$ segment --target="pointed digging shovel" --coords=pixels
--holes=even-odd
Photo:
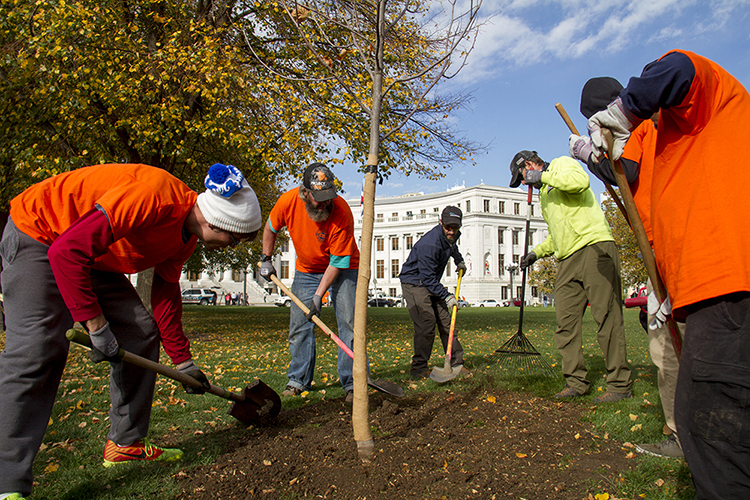
[[[373,380],[368,373],[367,383],[369,386],[379,391],[398,397],[403,397],[405,393],[403,388],[394,383],[380,379]],[[350,358],[354,359],[354,352],[317,316],[312,317],[313,322],[337,344]],[[271,275],[272,281],[288,296],[292,299],[305,315],[309,313],[309,308],[284,285],[275,275]]]
[[[241,394],[230,392],[220,387],[213,385],[205,392],[233,401],[229,414],[246,426],[257,424],[276,417],[279,413],[281,408],[280,396],[272,389],[260,380],[256,379],[245,388]],[[117,355],[119,359],[152,371],[187,385],[195,387],[204,387],[195,379],[177,370],[152,361],[127,351],[121,348]],[[71,328],[65,333],[68,339],[85,347],[91,348],[91,342],[89,336],[85,333]]]
[[[451,366],[452,344],[454,337],[455,326],[458,307],[454,306],[452,313],[449,335],[445,361],[443,367],[434,367],[430,375],[431,379],[438,383],[444,383],[449,381],[458,376],[463,368],[463,365]],[[455,294],[456,301],[458,300],[461,281],[463,274],[463,269],[459,273]]]

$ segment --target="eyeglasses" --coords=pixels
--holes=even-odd
[[[240,243],[249,242],[252,236],[251,234],[239,237],[235,237],[234,233],[224,230],[212,225],[208,226],[213,230],[219,232],[224,232],[229,234],[231,242],[230,241],[230,246],[234,247]]]

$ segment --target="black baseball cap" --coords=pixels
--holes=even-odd
[[[321,202],[333,199],[337,197],[336,188],[334,183],[335,178],[330,169],[322,163],[313,163],[306,168],[303,177],[303,186],[310,191],[315,201]]]
[[[619,96],[623,88],[619,81],[610,77],[596,77],[588,80],[582,90],[580,108],[581,113],[588,119],[594,114],[607,108],[607,106]]]
[[[444,226],[448,226],[455,225],[462,226],[462,211],[458,207],[452,206],[446,206],[442,212],[441,216],[441,220]]]
[[[512,176],[510,184],[512,188],[518,187],[523,179],[521,173],[522,168],[527,160],[529,160],[538,153],[536,151],[522,150],[517,153],[513,158],[510,165],[510,169]]]

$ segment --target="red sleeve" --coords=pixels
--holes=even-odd
[[[103,314],[92,288],[90,274],[92,264],[98,257],[107,253],[109,247],[115,240],[106,215],[95,207],[78,219],[53,242],[48,251],[48,257],[57,285],[74,321],[83,322]]]
[[[182,326],[182,312],[181,293],[179,283],[171,283],[166,281],[155,272],[153,280],[151,302],[152,300],[153,315],[158,327],[164,349],[174,364],[178,364],[191,359],[190,343],[184,333]]]

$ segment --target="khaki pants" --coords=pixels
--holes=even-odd
[[[562,357],[562,369],[567,385],[580,393],[585,393],[589,389],[582,345],[582,319],[589,302],[592,316],[598,326],[597,339],[605,360],[608,390],[617,393],[627,393],[631,387],[631,372],[627,362],[626,346],[623,321],[619,255],[614,241],[605,241],[586,246],[559,262],[555,288],[557,327],[555,334],[556,345]]]

